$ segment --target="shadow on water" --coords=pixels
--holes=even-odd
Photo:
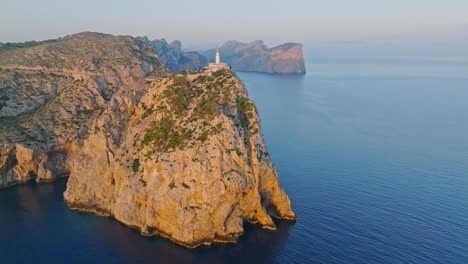
[[[239,244],[220,244],[192,249],[187,249],[158,236],[148,237],[141,236],[138,231],[125,226],[112,218],[69,210],[63,200],[63,193],[66,187],[66,179],[60,179],[53,183],[38,184],[33,182],[0,190],[0,237],[6,239],[0,239],[0,253],[7,254],[6,260],[13,262],[27,262],[45,258],[51,263],[61,262],[72,256],[72,262],[81,262],[102,260],[111,263],[230,263],[236,262],[255,263],[262,263],[272,258],[277,250],[288,236],[292,224],[278,221],[278,231],[271,232],[250,224],[246,224],[244,233],[239,240]]]
[[[49,210],[63,203],[63,192],[65,189],[66,183],[66,179],[59,179],[55,184],[46,183],[38,184],[34,182],[0,189],[0,210],[1,214],[0,221],[0,232],[5,228],[10,228],[6,225],[16,221],[27,220],[23,217],[33,217],[37,215],[38,217],[49,212]]]
[[[287,223],[279,223],[277,231],[273,232],[263,230],[256,226],[250,225],[245,225],[245,233],[240,239],[238,244],[220,244],[209,246],[204,246],[194,249],[188,249],[175,244],[163,238],[157,236],[151,237],[143,237],[136,230],[130,229],[109,218],[94,224],[96,236],[104,240],[108,247],[117,250],[125,260],[124,262],[132,261],[143,262],[150,260],[162,263],[237,263],[241,262],[248,263],[262,263],[272,258],[277,248],[281,246],[281,242],[287,238],[291,224]]]

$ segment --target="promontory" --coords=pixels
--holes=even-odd
[[[288,195],[279,187],[278,176],[262,136],[259,116],[254,103],[249,99],[243,82],[229,69],[213,70],[206,68],[180,73],[171,73],[161,61],[155,49],[142,40],[127,36],[117,36],[85,32],[54,40],[30,43],[26,45],[9,44],[7,49],[0,50],[0,188],[28,181],[51,181],[59,177],[69,177],[64,198],[70,208],[110,216],[131,227],[139,229],[143,235],[161,235],[187,247],[191,247],[218,242],[235,242],[242,233],[245,222],[255,223],[267,229],[275,229],[273,218],[295,220]]]
[[[287,43],[271,48],[267,48],[263,41],[259,40],[248,43],[244,43],[232,40],[227,42],[220,47],[219,51],[222,55],[222,60],[231,65],[232,68],[237,71],[259,72],[268,73],[278,73],[301,74],[306,72],[305,64],[302,49],[302,44],[298,43]],[[202,54],[208,58],[212,58],[217,50],[215,49],[211,49],[202,53]]]

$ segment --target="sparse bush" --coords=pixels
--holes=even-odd
[[[186,140],[191,139],[193,131],[188,129],[184,128],[180,131],[177,130],[173,120],[169,117],[165,117],[158,122],[153,122],[150,128],[147,130],[143,140],[145,144],[152,144],[156,151],[165,152],[172,148],[182,148]]]
[[[143,179],[140,179],[139,182],[142,183],[142,184],[145,188],[147,186],[147,182]]]
[[[209,134],[208,131],[205,130],[205,132],[204,130],[198,138],[198,140],[202,142],[202,143],[206,141],[208,137]]]
[[[173,181],[168,185],[170,189],[172,189],[176,187],[176,185],[174,181]]]
[[[219,70],[217,71],[212,73],[212,76],[216,78],[222,76],[224,74],[224,70]]]
[[[178,77],[173,78],[173,86],[186,86],[188,85],[188,81],[185,77],[181,76],[176,76]]]
[[[254,106],[252,102],[246,97],[239,97],[237,98],[237,102],[239,109],[240,109],[245,113],[252,111],[254,108]]]
[[[151,104],[149,107],[143,106],[144,110],[145,110],[142,116],[142,119],[146,118],[148,116],[154,112],[154,104]]]
[[[218,114],[219,114],[219,107],[217,102],[213,100],[202,99],[197,105],[195,109],[195,114],[199,117],[203,118],[210,119]]]
[[[134,172],[138,172],[139,170],[140,164],[139,159],[134,159],[132,166],[133,173]]]

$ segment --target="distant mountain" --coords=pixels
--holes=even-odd
[[[271,48],[267,48],[261,40],[254,41],[249,43],[243,43],[233,40],[227,42],[219,48],[221,55],[221,60],[231,65],[234,70],[243,71],[263,72],[268,73],[305,73],[306,71],[302,49],[302,44],[296,43],[287,43]],[[201,53],[210,60],[214,60],[216,49],[211,49]]]
[[[145,36],[136,38],[153,47],[159,56],[161,61],[169,70],[173,72],[177,72],[185,70],[190,70],[194,69],[201,68],[207,65],[208,59],[199,53],[195,51],[187,52],[182,51],[181,41],[177,40],[169,43],[164,39],[156,39],[151,41]]]

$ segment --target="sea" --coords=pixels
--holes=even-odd
[[[468,264],[468,62],[426,60],[420,61],[392,60],[366,61],[314,60],[310,58],[306,75],[275,75],[255,73],[236,73],[244,82],[260,114],[263,134],[279,175],[280,184],[290,198],[298,220],[294,223],[277,222],[277,231],[262,230],[258,226],[247,224],[238,244],[218,245],[193,249],[186,249],[160,237],[146,237],[110,218],[69,210],[62,199],[67,179],[42,184],[32,183],[0,189],[0,263],[360,263],[429,263]]]

